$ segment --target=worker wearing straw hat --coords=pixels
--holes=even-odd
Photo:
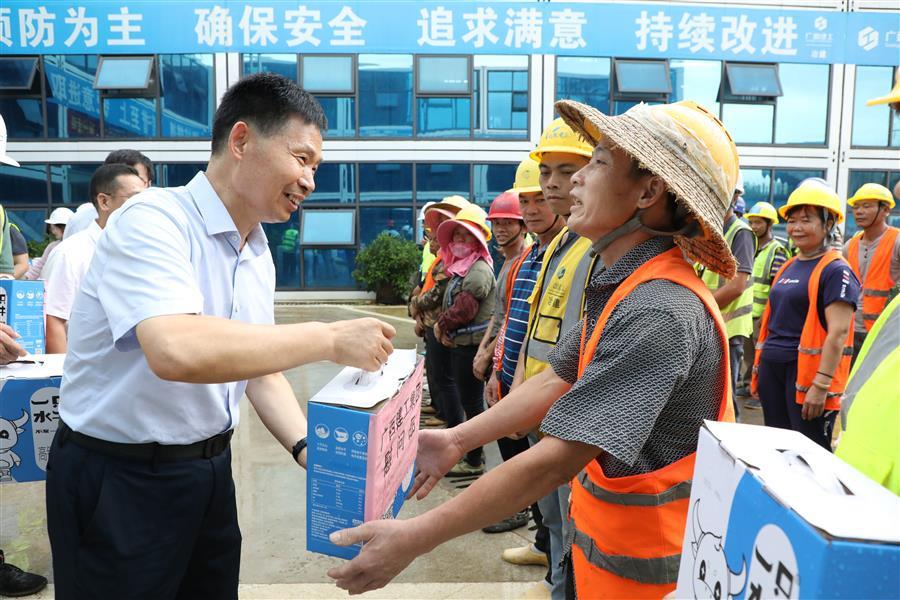
[[[329,572],[341,587],[357,593],[385,585],[416,556],[521,507],[571,479],[572,487],[570,514],[575,590],[582,597],[660,597],[675,589],[698,434],[703,419],[732,419],[726,331],[714,298],[684,259],[695,260],[726,277],[733,277],[737,266],[721,231],[737,178],[738,156],[733,142],[718,118],[691,101],[657,106],[638,105],[621,116],[609,117],[586,105],[565,100],[555,105],[561,117],[595,146],[591,162],[573,176],[575,204],[567,225],[591,241],[605,268],[596,272],[586,292],[585,319],[550,353],[551,368],[532,378],[483,415],[453,429],[428,433],[420,438],[416,484],[421,498],[463,451],[501,435],[539,425],[546,436],[531,449],[493,470],[448,502],[411,520],[373,522],[332,535],[341,544],[366,542],[358,558]],[[658,498],[653,507],[645,504],[647,494]]]

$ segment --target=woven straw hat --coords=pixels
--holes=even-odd
[[[737,263],[724,236],[724,216],[730,206],[739,172],[739,157],[733,141],[721,121],[698,104],[688,101],[665,105],[650,106],[642,103],[617,116],[611,117],[590,106],[575,101],[563,100],[555,104],[556,110],[568,124],[594,146],[602,136],[635,159],[639,164],[664,180],[677,199],[699,223],[701,231],[696,237],[675,236],[675,241],[689,258],[730,279],[735,276]]]

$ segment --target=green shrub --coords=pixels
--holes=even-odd
[[[46,246],[54,239],[49,236],[45,236],[45,238],[41,240],[27,240],[27,244],[29,257],[34,258],[42,256]]]
[[[376,302],[387,304],[395,304],[403,302],[408,295],[410,278],[419,267],[421,260],[421,251],[414,242],[402,239],[383,231],[374,241],[359,251],[353,276],[366,290],[376,292]]]

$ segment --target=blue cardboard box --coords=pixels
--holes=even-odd
[[[29,354],[44,354],[45,347],[44,281],[6,280],[0,280],[0,323],[6,323],[16,330],[21,337],[17,340]]]
[[[59,423],[59,394],[64,354],[35,356],[39,363],[27,363],[17,362],[0,368],[0,484],[46,480],[46,467],[50,447]]]
[[[707,422],[700,434],[676,594],[677,598],[710,598],[755,600],[765,598],[896,598],[900,590],[900,499],[798,432],[740,424]]]
[[[348,559],[358,555],[361,546],[339,547],[329,542],[329,535],[334,531],[355,526],[369,520],[396,517],[413,483],[417,448],[423,372],[423,361],[414,350],[396,350],[380,373],[370,374],[347,367],[308,402],[307,502],[307,550]]]

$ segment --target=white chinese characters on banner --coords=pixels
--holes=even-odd
[[[454,36],[453,17],[453,13],[442,6],[439,6],[431,11],[423,7],[420,11],[421,18],[417,20],[417,24],[421,30],[421,34],[417,41],[419,46],[450,47],[454,46],[456,42]]]
[[[548,20],[553,26],[553,36],[550,42],[550,47],[557,47],[561,49],[576,49],[585,47],[586,43],[583,37],[583,26],[587,24],[587,20],[584,12],[573,11],[567,8],[561,11],[552,11]]]
[[[287,45],[291,47],[297,46],[303,44],[309,44],[316,47],[320,45],[321,41],[316,35],[317,30],[322,29],[321,14],[319,10],[311,10],[301,4],[296,10],[289,10],[285,11],[285,21],[284,28],[289,31],[290,35],[287,41]]]
[[[791,17],[781,16],[774,20],[770,17],[765,17],[764,22],[765,26],[762,30],[763,36],[765,41],[762,50],[762,54],[771,54],[783,56],[793,56],[797,54],[797,50],[793,45],[799,36],[796,32],[797,26]]]
[[[693,15],[684,12],[679,23],[679,36],[678,49],[687,49],[692,53],[696,53],[703,50],[711,53],[715,51],[715,42],[712,35],[715,31],[716,24],[714,18],[704,13]]]
[[[48,12],[44,6],[41,6],[36,9],[19,9],[19,22],[21,41],[22,46],[36,47],[39,45],[49,47],[53,45],[55,40],[55,33],[53,21],[56,19],[56,15]]]
[[[65,23],[71,25],[72,29],[70,34],[64,43],[67,47],[71,47],[73,43],[77,40],[79,36],[84,36],[84,43],[86,47],[93,47],[97,45],[98,39],[98,21],[97,17],[87,17],[85,7],[80,6],[76,8],[72,7],[68,8],[67,12],[69,16],[64,19]]]
[[[746,52],[750,54],[755,53],[755,47],[750,43],[758,23],[749,21],[747,15],[740,15],[739,17],[727,16],[722,18],[723,28],[722,27],[721,48],[722,51],[730,51],[735,54]]]
[[[231,46],[233,41],[233,21],[230,15],[230,9],[216,5],[209,9],[195,9],[194,12],[197,16],[197,21],[194,30],[197,37],[197,43],[201,45],[212,46],[216,45]]]
[[[492,44],[496,44],[499,40],[498,36],[493,33],[498,17],[493,8],[479,6],[474,13],[465,13],[462,15],[468,30],[462,37],[462,41],[466,43],[472,42],[472,45],[476,48],[481,48],[485,46],[485,41],[489,41]]]
[[[655,15],[649,16],[647,11],[641,11],[640,17],[634,23],[640,27],[634,34],[638,38],[637,49],[645,51],[648,47],[648,40],[653,47],[660,52],[664,52],[668,50],[668,45],[673,36],[672,18],[662,11],[657,12]]]
[[[330,41],[330,45],[335,46],[362,46],[366,43],[363,38],[363,30],[367,22],[355,14],[351,8],[344,5],[339,14],[327,23],[332,29],[333,37]]]
[[[274,9],[271,7],[265,7],[245,6],[242,17],[239,23],[239,27],[243,33],[243,43],[248,46],[253,45],[266,46],[270,44],[276,44],[278,40],[274,33],[276,30]]]
[[[523,8],[516,10],[509,7],[505,21],[508,30],[503,44],[508,47],[521,48],[528,45],[535,49],[541,48],[543,15],[537,8]]]
[[[108,45],[113,46],[142,46],[146,44],[145,39],[139,38],[132,38],[132,34],[141,34],[141,27],[138,23],[143,20],[143,14],[131,14],[128,7],[121,7],[119,13],[108,14],[108,20],[110,24],[109,30],[111,34],[118,34],[119,37],[110,37],[107,41]]]

